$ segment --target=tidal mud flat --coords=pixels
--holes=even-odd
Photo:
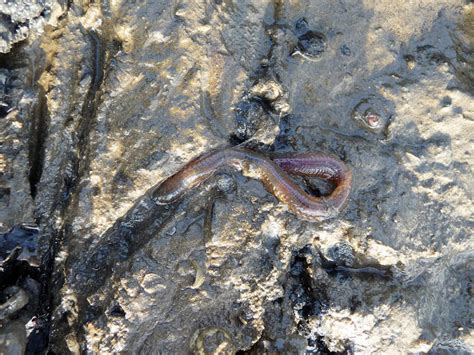
[[[396,353],[468,354],[473,352],[472,278],[474,266],[473,216],[474,114],[474,5],[467,1],[283,1],[247,0],[159,1],[14,1],[0,5],[0,247],[0,353],[130,352],[135,353],[341,353],[345,354]],[[352,170],[352,188],[346,207],[328,221],[309,222],[297,217],[252,175],[225,168],[172,204],[156,205],[149,192],[194,158],[215,148],[237,146],[269,155],[320,151],[339,158]],[[334,187],[322,180],[299,177],[295,180],[309,195],[328,195]]]

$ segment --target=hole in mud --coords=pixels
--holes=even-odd
[[[350,48],[345,44],[341,46],[340,49],[341,54],[345,56],[351,56],[352,52]]]
[[[323,33],[316,31],[310,29],[306,20],[307,19],[302,18],[296,22],[294,32],[298,39],[298,41],[292,55],[299,55],[306,59],[314,60],[319,58],[325,52],[327,45],[327,38]]]
[[[391,102],[379,96],[370,96],[360,100],[355,106],[351,112],[351,116],[355,123],[360,127],[371,133],[385,135],[386,137],[388,133],[387,130],[392,118],[392,113],[393,108]]]
[[[10,188],[6,187],[0,187],[0,201],[4,202],[8,205],[10,197],[11,192]]]
[[[452,99],[448,96],[446,96],[442,98],[440,102],[440,106],[443,107],[449,107],[452,103]]]
[[[314,251],[310,246],[306,246],[294,254],[290,270],[291,277],[295,279],[296,282],[292,293],[290,299],[294,309],[299,313],[303,320],[311,316],[320,315],[327,306],[328,297],[324,289],[320,288],[316,289],[311,270],[313,266],[312,262],[316,256]],[[304,324],[299,325],[304,326]]]
[[[309,31],[303,35],[299,37],[299,40],[297,46],[297,50],[298,50],[305,55],[313,58],[317,58],[321,56],[326,49],[326,38],[323,33],[313,31]]]
[[[3,118],[9,113],[10,108],[7,104],[3,103],[0,103],[0,117]]]
[[[110,310],[110,315],[114,317],[120,317],[122,318],[126,316],[126,313],[123,309],[119,304],[114,304]]]

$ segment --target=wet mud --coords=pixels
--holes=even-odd
[[[472,181],[474,122],[474,4],[459,0],[410,2],[402,1],[222,1],[67,2],[57,1],[32,2],[14,1],[0,5],[0,137],[0,352],[11,353],[159,353],[357,353],[470,353],[474,347],[472,332],[472,275],[474,266]],[[191,160],[218,147],[238,146],[267,156],[316,151],[336,156],[351,168],[353,180],[347,205],[335,218],[320,222],[305,221],[292,213],[253,176],[226,167],[172,203],[156,205],[151,192]],[[296,176],[295,182],[315,197],[328,196],[335,187],[323,179]]]

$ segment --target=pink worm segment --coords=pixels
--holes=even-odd
[[[274,156],[270,158],[251,150],[231,147],[208,152],[190,161],[179,171],[166,179],[150,193],[156,204],[168,204],[176,201],[186,193],[212,176],[220,168],[224,166],[231,166],[243,171],[247,171],[252,168],[269,192],[273,193],[280,201],[288,206],[289,210],[302,219],[310,221],[321,221],[334,217],[345,207],[350,192],[352,180],[352,173],[342,161],[335,157],[320,153],[290,153]],[[336,186],[332,193],[327,196],[317,197],[308,194],[291,179],[287,173],[303,176],[314,176],[330,181]]]

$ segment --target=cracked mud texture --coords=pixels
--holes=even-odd
[[[47,23],[52,24],[56,24],[55,19],[62,10],[63,5],[62,1],[46,0],[4,0],[0,5],[0,53],[8,53],[16,43],[22,42],[29,37],[33,40],[41,35],[44,27]]]
[[[33,222],[39,229],[36,251],[42,259],[39,273],[33,264],[24,266],[25,273],[2,278],[1,291],[16,286],[28,295],[29,304],[1,322],[0,349],[69,352],[193,352],[374,353],[432,353],[469,354],[474,348],[471,299],[474,263],[472,178],[474,135],[474,6],[465,1],[325,1],[206,0],[200,1],[142,1],[139,5],[123,1],[33,3],[51,10],[34,10],[27,18],[38,18],[38,26],[16,46],[8,37],[0,63],[1,106],[0,187],[0,234]],[[290,213],[261,183],[229,168],[170,206],[156,206],[146,192],[196,156],[216,147],[240,143],[266,153],[286,151],[321,151],[336,154],[353,169],[353,188],[347,208],[336,218],[324,223],[303,222]],[[320,181],[300,180],[314,194],[326,193],[331,188]],[[15,12],[4,4],[2,21]],[[9,1],[10,6],[25,6],[23,1]]]

